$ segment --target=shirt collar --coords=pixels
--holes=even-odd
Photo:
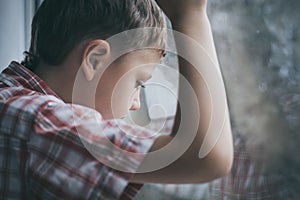
[[[52,95],[60,99],[58,95],[40,78],[35,74],[31,71],[22,65],[17,62],[14,61],[10,63],[10,64],[1,74],[1,81],[5,83],[7,85],[11,87],[23,87],[43,94],[48,95]]]

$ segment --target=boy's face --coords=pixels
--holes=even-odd
[[[95,102],[96,110],[100,112],[105,119],[116,118],[121,118],[125,117],[129,110],[136,110],[140,108],[140,92],[142,88],[141,84],[145,83],[146,81],[150,79],[155,68],[157,64],[161,63],[161,53],[155,50],[149,50],[141,50],[130,53],[123,56],[110,65],[107,69],[103,74],[99,82],[98,87],[96,91]]]

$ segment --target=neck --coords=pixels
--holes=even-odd
[[[79,45],[76,46],[62,63],[58,65],[51,65],[45,62],[41,59],[39,64],[36,69],[35,73],[61,98],[64,102],[68,103],[72,103],[72,96],[74,81],[81,64],[82,58],[86,43],[86,40]]]
[[[72,94],[74,79],[76,75],[76,70],[73,70],[77,67],[72,67],[70,66],[75,66],[71,64],[67,66],[65,66],[65,64],[53,66],[41,61],[37,68],[35,72],[62,100],[67,103],[71,103],[72,101]]]

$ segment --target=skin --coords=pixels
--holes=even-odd
[[[104,67],[108,62],[111,55],[109,44],[103,40],[94,40],[92,41],[84,41],[75,48],[72,51],[65,61],[59,66],[37,67],[43,71],[37,71],[37,74],[66,102],[72,102],[72,90],[77,72],[79,72],[78,78],[82,87],[80,96],[85,97],[88,90],[93,84],[97,84],[96,101],[96,110],[100,112],[106,119],[113,118],[121,118],[127,113],[128,109],[139,109],[139,95],[140,87],[136,85],[138,80],[145,81],[150,78],[155,65],[160,62],[161,56],[156,50],[145,50],[134,52],[127,54],[110,65],[109,69],[105,71],[98,85],[97,80],[97,76],[103,72]],[[204,80],[199,76],[194,76],[195,70],[190,64],[179,58],[179,68],[180,72],[189,81],[197,96],[198,100],[198,105],[201,111],[202,120],[199,123],[197,134],[193,142],[186,152],[177,160],[165,168],[152,172],[140,174],[136,174],[132,177],[131,182],[140,183],[203,183],[225,175],[230,171],[232,165],[233,155],[232,139],[229,115],[226,116],[225,125],[218,141],[210,153],[204,159],[199,159],[198,154],[206,133],[209,123],[212,109],[209,103],[209,91],[206,89]],[[206,49],[213,62],[214,67],[215,65],[219,66],[210,26],[206,13],[206,0],[157,0],[157,2],[170,19],[175,30],[183,33],[192,38]],[[162,136],[157,138],[151,149],[153,151],[160,149],[169,143],[174,138],[171,136]],[[179,88],[179,101],[185,104],[191,104],[191,100],[189,96],[182,95],[182,86],[180,83]],[[192,57],[197,58],[201,52],[186,44],[186,48],[190,53]],[[90,105],[89,99],[83,98],[78,98],[76,103],[88,106]],[[177,128],[180,122],[180,111],[177,112],[173,133],[177,132]],[[211,62],[206,58],[198,60],[197,66],[204,66]],[[160,155],[162,159],[168,158],[174,149],[162,155]],[[147,155],[141,165],[141,168],[149,162]],[[113,97],[113,89],[116,85],[117,96]],[[41,61],[40,65],[48,65]],[[109,106],[111,101],[113,106]],[[208,78],[217,78],[215,77],[205,77]],[[180,146],[180,139],[178,143]]]
[[[103,119],[123,118],[129,110],[136,110],[140,108],[140,93],[141,87],[140,83],[144,83],[151,78],[155,67],[160,63],[162,58],[160,52],[156,50],[140,50],[129,53],[122,56],[111,64],[105,71],[103,70],[110,59],[110,48],[108,43],[103,40],[93,40],[95,41],[84,42],[75,48],[63,63],[59,66],[48,66],[43,61],[39,64],[47,67],[37,67],[42,70],[35,71],[66,103],[74,103],[83,105],[89,107],[93,107],[93,105],[87,97],[91,93],[87,88],[92,88],[96,83],[97,87],[95,98],[95,109],[102,114]],[[80,98],[72,99],[72,95],[75,77],[81,88],[78,89],[81,91]],[[103,73],[99,82],[97,78],[101,73]],[[96,66],[94,60],[99,60]],[[75,66],[72,68],[69,66]]]
[[[96,109],[105,114],[104,118],[123,118],[128,112],[128,110],[136,110],[140,108],[140,97],[141,83],[144,83],[152,77],[152,74],[155,68],[160,62],[161,58],[159,52],[152,50],[143,50],[130,53],[124,56],[115,62],[112,67],[109,67],[107,71],[105,71],[100,81],[96,94]],[[104,87],[100,87],[103,85]]]

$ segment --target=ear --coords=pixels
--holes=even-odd
[[[103,40],[94,40],[89,43],[85,49],[83,57],[82,69],[87,80],[88,81],[92,81],[94,78],[96,73],[100,68],[104,67],[107,62],[110,55],[110,46],[108,42]]]

